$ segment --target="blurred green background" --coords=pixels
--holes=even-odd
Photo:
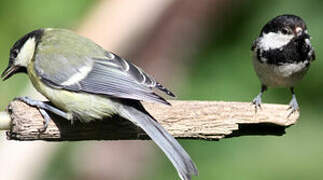
[[[208,38],[201,44],[192,57],[192,63],[188,68],[188,75],[186,80],[176,91],[179,99],[238,101],[250,102],[260,89],[260,84],[252,68],[250,47],[252,42],[258,35],[263,25],[272,18],[278,15],[288,13],[299,15],[305,20],[312,38],[312,43],[316,51],[317,59],[304,79],[296,88],[296,93],[301,110],[301,116],[297,124],[287,129],[287,134],[281,137],[265,136],[254,136],[226,139],[215,142],[180,140],[198,166],[200,176],[192,178],[205,180],[214,179],[228,180],[235,179],[243,180],[274,179],[322,179],[323,145],[322,139],[323,135],[322,109],[323,101],[322,91],[323,87],[322,72],[323,66],[320,56],[323,38],[321,34],[323,27],[322,16],[323,1],[317,0],[254,1],[248,0],[241,3],[230,1],[230,11],[224,13],[221,28],[210,19],[208,30]],[[4,69],[8,62],[9,49],[14,42],[24,34],[40,27],[60,27],[74,29],[88,11],[97,1],[78,0],[74,1],[59,0],[46,2],[39,0],[28,1],[18,0],[16,1],[0,1],[0,18],[1,26],[0,35],[1,39],[0,48],[0,69]],[[46,171],[38,179],[76,179],[78,172],[69,165],[69,153],[73,153],[77,144],[69,143],[62,143],[60,151],[53,155]],[[19,75],[3,83],[2,81],[0,88],[0,104],[3,109],[12,98],[18,95],[28,80],[27,76]],[[157,157],[155,169],[149,168],[147,172],[141,179],[153,180],[177,179],[177,174],[165,156]],[[263,102],[288,104],[291,97],[289,89],[270,89],[263,95]]]

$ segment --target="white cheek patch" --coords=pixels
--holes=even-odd
[[[61,84],[61,85],[66,86],[72,85],[77,83],[84,79],[89,73],[91,71],[92,67],[93,66],[82,66],[82,67],[78,69],[78,72],[74,74],[68,79],[62,83]]]
[[[294,36],[293,34],[283,34],[280,32],[274,33],[276,32],[270,32],[266,34],[264,32],[263,35],[260,39],[259,44],[263,49],[264,50],[275,49],[280,48],[289,43],[290,41]]]
[[[21,48],[19,53],[18,54],[16,58],[15,64],[18,65],[25,67],[27,66],[29,62],[32,58],[35,50],[36,45],[36,41],[34,37],[33,38],[29,38],[24,44]]]

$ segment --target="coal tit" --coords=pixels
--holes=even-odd
[[[289,108],[291,111],[289,115],[298,110],[299,109],[294,90],[295,84],[302,79],[308,70],[311,63],[315,58],[315,53],[310,41],[310,37],[305,22],[300,17],[293,15],[280,15],[271,20],[263,27],[259,36],[253,43],[251,49],[253,53],[253,63],[255,71],[261,82],[261,91],[252,101],[256,109],[261,106],[261,98],[264,91],[269,87],[282,87],[289,88],[292,94],[292,98],[289,104]]]

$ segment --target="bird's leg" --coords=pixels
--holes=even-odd
[[[299,106],[297,102],[296,96],[294,90],[293,86],[292,88],[291,86],[290,90],[292,94],[292,98],[289,104],[289,108],[287,109],[291,109],[291,111],[288,116],[288,117],[295,112],[299,110]]]
[[[44,127],[38,130],[41,132],[43,132],[47,129],[48,125],[48,124],[51,119],[49,115],[45,110],[46,110],[64,118],[68,120],[71,120],[72,118],[69,113],[64,112],[46,102],[41,101],[37,100],[34,100],[28,97],[18,97],[14,99],[17,100],[19,100],[31,106],[36,107],[40,110],[39,111],[43,117],[44,119]]]
[[[45,132],[51,119],[47,112],[43,109],[42,108],[38,108],[39,111],[44,119],[44,126],[42,128],[38,129],[40,133],[41,132]]]
[[[267,86],[262,84],[261,86],[261,90],[259,94],[254,98],[252,102],[255,106],[255,110],[257,113],[257,109],[260,108],[261,108],[262,98],[262,96],[263,92],[267,90]]]

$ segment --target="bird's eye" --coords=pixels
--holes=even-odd
[[[289,32],[290,32],[288,28],[284,28],[281,30],[282,34],[289,34]]]
[[[12,57],[15,58],[17,57],[19,51],[16,49],[15,48],[12,52]]]

